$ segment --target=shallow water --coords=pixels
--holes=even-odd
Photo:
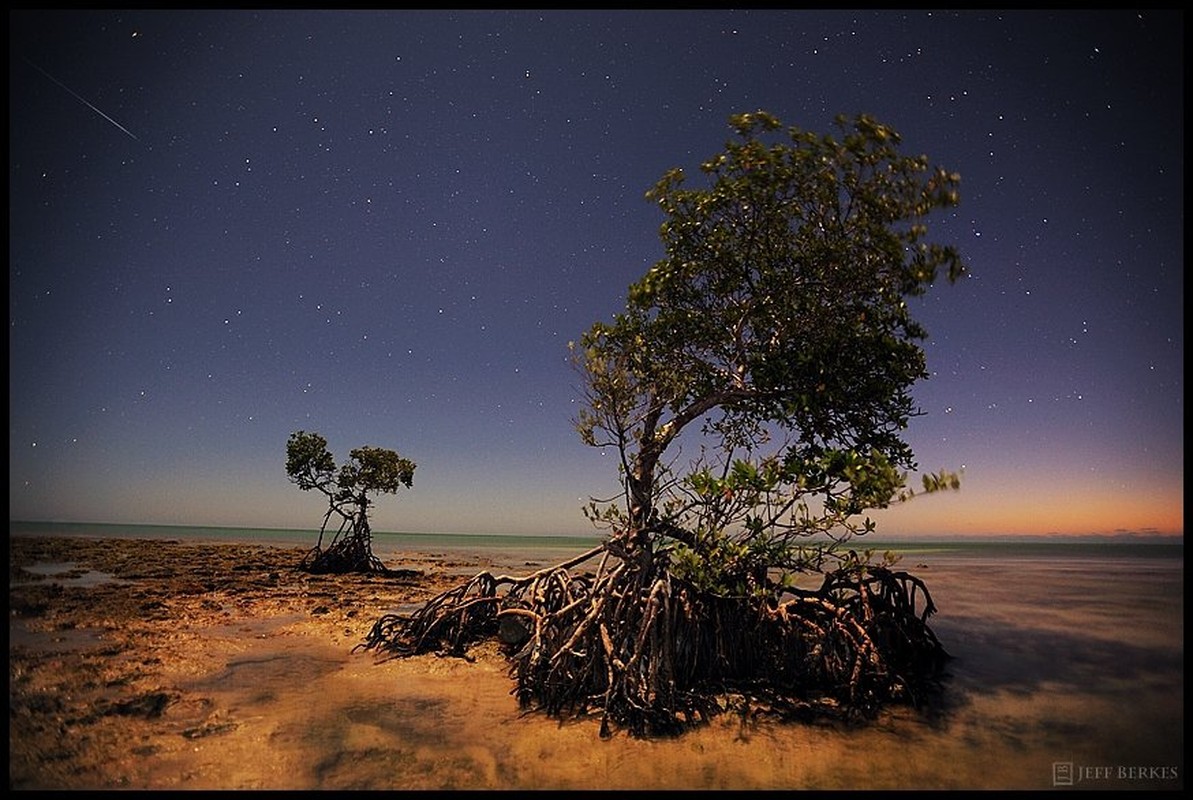
[[[265,743],[277,767],[263,783],[268,788],[779,789],[808,788],[1039,789],[1062,785],[1067,774],[1078,788],[1171,789],[1183,787],[1183,571],[1179,562],[1142,565],[1020,563],[1003,559],[968,560],[934,556],[917,573],[926,580],[940,610],[933,628],[953,655],[945,714],[930,719],[903,708],[862,729],[766,723],[747,725],[726,717],[675,740],[598,739],[596,720],[561,722],[519,712],[500,660],[473,663],[431,656],[378,663],[371,657],[274,637],[230,658],[225,669],[192,684],[226,706],[240,726],[235,735],[204,740],[205,760],[231,758],[244,741]],[[234,766],[220,785],[248,788],[254,778],[236,784]]]
[[[10,581],[10,586],[19,586],[42,582],[47,578],[49,582],[65,586],[88,587],[97,585],[101,583],[120,581],[116,577],[108,573],[92,570],[80,570],[74,563],[45,563],[22,567],[23,571],[40,577],[26,581]]]
[[[898,708],[865,728],[754,723],[723,717],[676,740],[599,739],[597,720],[561,721],[519,713],[504,663],[493,654],[473,662],[432,656],[383,662],[343,644],[290,625],[301,617],[252,618],[206,628],[199,638],[205,667],[183,664],[162,677],[164,690],[180,690],[188,700],[169,707],[161,724],[170,730],[139,746],[153,755],[129,761],[129,787],[165,789],[1044,789],[1056,786],[1126,790],[1183,788],[1183,558],[1111,557],[1115,551],[1053,554],[935,551],[917,553],[901,565],[925,581],[939,610],[931,625],[952,656],[942,715],[928,717]],[[485,555],[493,564],[523,564],[526,555]],[[454,552],[443,556],[456,569],[480,563]],[[362,635],[372,620],[357,619],[353,637]]]

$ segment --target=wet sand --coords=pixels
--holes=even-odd
[[[562,722],[518,711],[502,655],[490,644],[475,650],[470,661],[432,656],[379,661],[371,652],[351,652],[380,614],[418,604],[476,569],[481,556],[412,554],[384,556],[387,566],[418,570],[412,577],[313,576],[294,570],[303,549],[145,540],[21,537],[10,538],[10,789],[1028,789],[1073,787],[1122,790],[1183,788],[1183,564],[1176,559],[1027,559],[925,555],[903,564],[926,581],[940,610],[933,627],[954,657],[941,715],[927,718],[900,707],[861,729],[723,718],[676,739],[643,741],[621,734],[601,741],[596,718]],[[520,557],[490,568],[524,575],[538,564]]]

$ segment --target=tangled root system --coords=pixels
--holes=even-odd
[[[924,583],[908,573],[871,565],[851,565],[824,573],[821,587],[810,591],[770,586],[742,597],[701,592],[668,571],[666,554],[629,554],[608,542],[574,559],[523,577],[498,576],[486,571],[434,597],[411,615],[388,614],[377,621],[360,647],[399,657],[428,653],[464,656],[471,644],[496,637],[506,648],[519,705],[559,717],[600,713],[602,737],[621,728],[636,736],[674,735],[731,708],[795,718],[827,716],[850,719],[871,717],[888,702],[918,703],[939,687],[947,654],[926,622],[936,609]],[[595,571],[575,568],[599,558]]]

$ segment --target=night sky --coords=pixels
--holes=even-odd
[[[923,470],[964,469],[961,492],[922,498],[878,515],[879,535],[899,539],[923,535],[1183,533],[1183,16],[1180,12],[676,11],[260,11],[10,12],[10,519],[317,529],[327,505],[321,495],[301,492],[285,477],[285,442],[298,429],[323,433],[339,463],[358,445],[392,448],[418,464],[412,489],[380,498],[372,520],[375,531],[591,533],[580,509],[590,497],[617,493],[616,456],[582,445],[573,426],[581,395],[566,344],[624,307],[626,288],[664,254],[657,232],[663,216],[643,195],[672,166],[699,184],[699,162],[723,149],[730,114],[765,109],[788,125],[829,133],[836,114],[868,113],[902,133],[904,149],[962,174],[960,207],[929,219],[930,239],[958,245],[972,276],[915,302],[932,378],[914,389],[923,411],[906,433]]]

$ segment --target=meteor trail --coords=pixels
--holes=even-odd
[[[140,142],[139,138],[133,134],[127,129],[56,78],[38,65],[26,57],[24,60],[52,81],[117,128],[135,141]]]

